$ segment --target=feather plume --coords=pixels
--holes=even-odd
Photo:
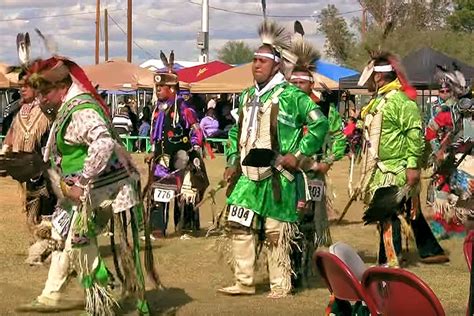
[[[434,77],[440,84],[444,84],[450,88],[453,93],[455,97],[459,98],[469,93],[469,87],[464,76],[460,70],[459,66],[453,62],[453,71],[450,71],[447,67],[440,65],[436,65],[435,73]]]
[[[314,48],[309,42],[303,40],[301,36],[293,39],[291,52],[297,57],[297,61],[295,66],[306,69],[311,72],[316,70],[316,62],[320,57],[319,51]]]
[[[294,23],[294,32],[300,34],[302,36],[306,35],[305,34],[304,29],[300,21],[296,20]]]
[[[261,0],[262,12],[264,20],[266,20],[266,0]]]
[[[21,64],[23,65],[27,65],[30,61],[31,45],[30,38],[28,32],[24,34],[22,33],[18,33],[17,36],[17,50],[19,59]]]
[[[166,56],[163,52],[164,51],[160,51],[160,58],[164,66],[165,67],[169,69],[169,64],[168,60]]]
[[[291,43],[291,36],[285,29],[285,28],[279,25],[274,21],[264,20],[260,26],[258,32],[260,37],[263,44],[269,45],[281,53],[284,50],[289,50]]]
[[[174,51],[172,50],[169,57],[169,72],[173,72],[174,60],[175,58]]]
[[[39,29],[35,28],[35,30],[39,37],[42,39],[45,46],[48,52],[53,55],[57,55],[58,50],[58,46],[56,42],[52,37],[53,36],[44,35]]]

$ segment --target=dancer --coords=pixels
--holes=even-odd
[[[379,254],[379,264],[385,264],[391,267],[400,266],[402,246],[401,225],[400,218],[409,222],[414,233],[417,246],[422,262],[431,263],[441,263],[449,260],[434,237],[421,211],[419,195],[419,188],[420,170],[419,161],[423,151],[424,143],[422,133],[422,125],[420,111],[414,100],[416,96],[416,90],[409,85],[396,57],[390,53],[384,52],[372,53],[372,58],[362,74],[359,83],[362,87],[367,81],[370,91],[375,93],[373,97],[363,109],[361,115],[364,120],[364,132],[365,142],[363,152],[362,173],[360,187],[365,205],[371,206],[378,201],[374,197],[378,189],[393,186],[400,188],[404,187],[412,189],[407,203],[388,215],[372,207],[367,209],[364,218],[367,222],[379,222],[380,241]]]
[[[315,161],[307,175],[309,179],[309,188],[311,196],[311,200],[308,212],[301,217],[299,223],[299,229],[303,236],[298,245],[294,248],[292,256],[296,275],[294,281],[295,288],[301,286],[311,269],[310,263],[314,252],[319,246],[328,246],[332,243],[329,226],[327,207],[326,180],[327,173],[334,162],[344,158],[346,140],[342,130],[342,120],[336,109],[327,101],[316,96],[313,90],[315,82],[315,63],[319,56],[319,52],[309,43],[299,37],[295,37],[292,42],[292,52],[298,59],[289,80],[294,85],[310,96],[312,100],[321,106],[322,113],[329,119],[329,132],[324,145],[315,157]]]
[[[20,91],[21,95],[19,112],[14,117],[3,143],[2,155],[18,154],[22,155],[26,153],[41,156],[43,148],[46,144],[50,123],[49,119],[42,112],[40,106],[40,99],[37,93],[24,78],[28,67],[31,62],[30,53],[31,47],[29,33],[18,33],[17,38],[18,55],[21,63],[20,67],[12,67],[12,71],[17,72],[21,86]],[[50,223],[48,218],[52,213],[57,200],[47,176],[40,171],[33,177],[20,184],[24,199],[24,209],[26,213],[26,222],[31,235],[32,243],[26,263],[34,265],[43,263],[48,257],[51,252],[48,246],[48,238],[50,234]]]
[[[203,135],[195,111],[186,104],[182,98],[178,98],[179,83],[177,75],[173,72],[174,52],[170,54],[169,59],[161,52],[161,60],[167,66],[166,70],[155,75],[155,87],[157,102],[152,117],[151,131],[152,157],[153,161],[149,178],[149,185],[155,181],[173,186],[181,193],[180,197],[176,197],[174,202],[174,217],[175,227],[193,231],[200,230],[200,218],[198,209],[194,209],[193,204],[200,202],[209,183],[204,163],[201,156],[203,140]],[[169,202],[164,207],[162,202],[154,205],[151,213],[152,237],[157,238],[166,236]],[[187,168],[191,170],[190,177],[185,177]],[[185,203],[192,200],[194,203]]]
[[[99,253],[97,242],[97,236],[110,220],[112,227],[118,226],[114,234],[120,237],[120,265],[116,264],[117,275],[123,282],[123,294],[135,294],[138,300],[137,307],[140,313],[149,315],[149,308],[144,296],[144,279],[140,262],[138,231],[142,218],[139,194],[139,174],[114,131],[104,102],[97,93],[81,68],[74,62],[62,57],[55,56],[49,59],[36,61],[29,69],[25,80],[40,93],[42,110],[54,121],[44,156],[46,161],[51,161],[51,169],[50,176],[59,199],[52,220],[52,237],[55,242],[49,273],[43,291],[33,303],[23,306],[20,310],[35,311],[57,310],[68,306],[61,295],[72,272],[76,272],[84,289],[86,298],[86,311],[93,315],[112,315],[117,303],[111,292],[111,275]],[[129,246],[127,236],[129,227],[132,233],[133,248]],[[148,253],[145,260],[148,268],[152,267],[153,260]],[[152,272],[156,287],[159,281],[156,274]],[[118,261],[114,247],[114,261]]]
[[[219,289],[219,292],[229,295],[255,294],[254,269],[257,253],[256,236],[268,246],[268,263],[271,291],[269,298],[280,298],[290,294],[292,269],[290,259],[291,246],[298,234],[296,222],[299,216],[297,207],[304,208],[307,198],[301,169],[305,169],[305,163],[322,147],[328,128],[327,120],[313,101],[299,89],[286,81],[283,73],[287,71],[287,61],[295,62],[295,56],[289,52],[290,44],[290,36],[285,29],[271,21],[264,21],[258,31],[263,43],[254,54],[252,70],[256,86],[244,90],[240,98],[239,122],[230,130],[227,154],[227,167],[223,178],[231,182],[228,200],[227,227],[230,234],[235,285]],[[256,150],[269,151],[277,156],[273,166],[254,167],[244,161]],[[306,124],[309,133],[303,136],[303,128]]]

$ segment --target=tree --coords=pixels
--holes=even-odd
[[[241,64],[250,62],[253,60],[254,52],[245,42],[241,41],[227,41],[218,51],[218,59],[226,63],[231,64]]]
[[[328,5],[328,7],[322,10],[319,19],[319,26],[318,30],[326,36],[325,49],[325,53],[339,63],[344,64],[347,60],[350,54],[351,47],[355,44],[354,35],[350,30],[345,19],[339,15],[338,9],[333,5]]]
[[[452,30],[462,32],[473,33],[474,29],[474,0],[454,0],[454,11],[447,19],[448,23]]]

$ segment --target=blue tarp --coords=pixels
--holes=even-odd
[[[317,73],[318,73],[326,77],[338,82],[340,78],[346,77],[359,74],[357,71],[347,68],[334,64],[318,60],[316,64],[317,68]]]

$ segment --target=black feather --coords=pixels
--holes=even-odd
[[[26,32],[24,40],[25,41],[25,45],[28,47],[32,46],[31,45],[30,37],[28,32]]]
[[[168,60],[166,56],[163,52],[164,51],[160,51],[160,58],[164,66],[164,67],[169,68],[169,64]]]
[[[305,33],[304,30],[304,29],[300,21],[296,20],[294,24],[294,32],[297,33],[301,34],[303,37]]]
[[[382,187],[376,190],[367,210],[364,212],[363,219],[365,225],[379,222],[383,222],[389,219],[400,211],[405,200],[400,201],[397,199],[397,195],[399,192],[399,187],[392,185],[394,186]]]
[[[18,33],[17,35],[16,42],[17,46],[17,50],[19,50],[20,46],[20,44],[23,40],[24,38],[24,34],[22,33]]]
[[[173,72],[174,61],[175,55],[174,56],[174,51],[172,50],[169,57],[169,64],[168,68],[169,72]]]

